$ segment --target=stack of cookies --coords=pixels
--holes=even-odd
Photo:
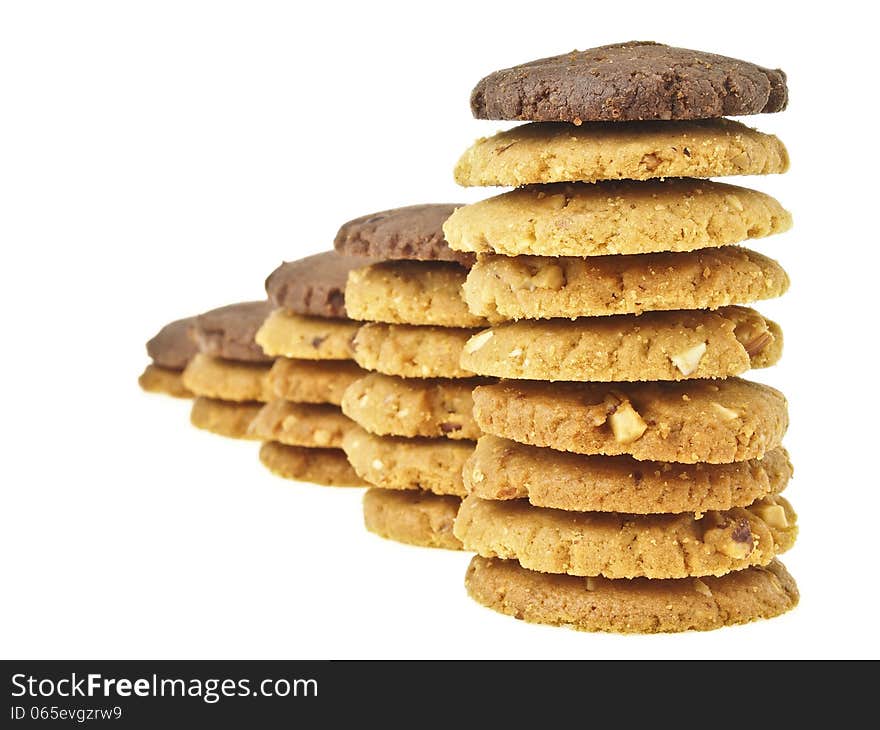
[[[192,330],[195,324],[195,316],[174,321],[165,326],[152,338],[146,343],[146,349],[151,361],[139,378],[138,382],[142,389],[148,392],[161,393],[180,398],[188,398],[193,395],[183,384],[182,374],[187,365],[198,351],[192,336]]]
[[[461,470],[479,435],[472,413],[472,390],[479,381],[459,363],[464,343],[488,321],[469,312],[460,295],[473,255],[453,252],[443,239],[442,224],[456,206],[439,204],[411,206],[364,216],[342,225],[335,242],[336,250],[345,255],[378,259],[349,274],[345,295],[348,316],[364,322],[353,339],[354,358],[361,367],[372,372],[349,386],[342,399],[342,411],[360,425],[345,436],[342,446],[357,473],[374,487],[363,498],[366,529],[387,538],[414,545],[458,549],[462,547],[451,531],[464,492]]]
[[[341,448],[344,434],[355,425],[340,411],[343,391],[364,373],[352,360],[351,343],[359,325],[346,317],[344,295],[346,279],[352,266],[361,266],[363,261],[349,259],[331,251],[280,265],[267,279],[266,287],[271,313],[256,333],[256,341],[266,355],[277,358],[267,376],[268,402],[255,417],[249,428],[249,435],[264,442],[260,451],[260,460],[270,470],[281,477],[331,486],[365,486],[349,464]]]
[[[784,74],[730,58],[637,41],[549,58],[493,73],[478,84],[471,97],[476,117],[533,122],[479,141],[461,157],[455,176],[462,185],[512,186],[515,190],[454,211],[443,228],[452,249],[479,255],[463,287],[470,312],[493,323],[465,343],[460,366],[469,372],[503,379],[474,389],[475,421],[484,434],[464,469],[465,497],[453,532],[475,556],[465,581],[474,600],[519,619],[596,631],[643,632],[701,630],[779,615],[797,604],[796,584],[776,558],[795,543],[796,515],[781,493],[793,471],[781,442],[788,423],[785,398],[774,389],[737,377],[748,370],[773,365],[782,353],[780,327],[744,304],[782,295],[789,281],[780,264],[737,243],[786,231],[792,219],[776,200],[760,192],[703,178],[785,172],[789,161],[780,140],[721,117],[783,110],[788,99]]]
[[[197,427],[224,436],[243,439],[251,438],[249,428],[264,402],[270,398],[266,380],[272,361],[254,341],[255,334],[270,310],[266,301],[256,301],[230,305],[207,312],[196,317],[189,331],[198,351],[190,360],[182,374],[182,385],[195,396],[191,413],[191,423]]]

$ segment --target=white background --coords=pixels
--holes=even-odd
[[[413,3],[185,2],[29,2],[0,4],[0,186],[3,406],[0,651],[6,658],[675,657],[878,657],[876,564],[878,519],[876,354],[877,237],[875,29],[854,3],[836,2],[827,15],[780,3]],[[472,603],[461,586],[468,555],[404,547],[369,535],[361,528],[360,493],[285,482],[269,475],[257,461],[257,446],[201,433],[188,425],[188,403],[141,393],[135,379],[147,361],[142,344],[165,321],[222,304],[261,296],[263,279],[279,262],[327,249],[340,222],[363,213],[409,203],[477,200],[491,191],[455,189],[450,169],[471,139],[506,126],[470,118],[468,91],[485,72],[534,58],[629,39],[650,39],[737,56],[789,72],[790,110],[748,120],[787,142],[793,162],[789,175],[743,181],[776,195],[795,215],[795,230],[754,245],[783,261],[794,282],[786,298],[759,306],[786,329],[786,355],[780,367],[755,374],[790,396],[792,425],[786,441],[797,468],[788,496],[800,513],[801,539],[784,561],[801,584],[801,607],[781,619],[707,634],[649,637],[590,635],[515,622]]]

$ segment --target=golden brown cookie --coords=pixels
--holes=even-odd
[[[262,404],[257,402],[234,402],[215,399],[199,396],[193,402],[190,419],[193,426],[223,436],[240,439],[253,440],[254,436],[249,433],[249,426],[261,409]]]
[[[345,296],[346,308],[351,319],[398,324],[431,325],[446,327],[477,327],[486,325],[485,319],[471,314],[461,296],[461,288],[467,275],[467,269],[455,263],[443,262],[387,261],[351,271],[349,275]]]
[[[753,190],[716,182],[685,179],[664,180],[560,184],[522,188],[457,209],[442,228],[450,245],[455,250],[509,255],[578,256],[683,251],[722,246],[786,231],[791,227],[791,215],[772,197]]]
[[[747,506],[761,498],[782,492],[793,472],[786,450],[780,447],[768,452],[763,458],[729,464],[679,464],[667,462],[637,461],[629,456],[606,456],[573,454],[523,444],[489,435],[480,438],[463,471],[464,485],[468,492],[484,499],[497,500],[526,499],[534,506],[581,512],[621,512],[633,514],[673,513],[718,511]]]
[[[366,529],[384,538],[411,545],[459,550],[463,548],[451,530],[461,500],[457,497],[438,495],[423,491],[402,491],[371,488],[364,495],[363,508]]]
[[[652,383],[549,383],[513,381],[477,386],[473,392],[475,421],[483,432],[533,445],[584,454],[630,455],[639,460],[668,461],[687,463],[727,463],[763,457],[766,452],[778,447],[788,426],[787,402],[781,392],[767,386],[737,378],[723,380]]]
[[[183,384],[182,371],[163,367],[155,364],[149,364],[139,377],[138,382],[140,386],[144,391],[164,394],[179,398],[190,398],[194,396]]]
[[[462,291],[471,311],[492,321],[506,320],[590,317],[664,310],[714,309],[733,304],[741,304],[781,296],[789,287],[789,278],[780,265],[772,259],[737,245],[692,252],[597,256],[587,258],[483,255],[469,273]]]
[[[357,476],[347,460],[343,451],[333,448],[310,448],[286,445],[275,442],[266,442],[260,447],[259,457],[262,464],[278,477],[328,486],[353,487],[369,486]]]
[[[277,398],[300,403],[327,403],[340,405],[344,390],[353,382],[366,374],[356,363],[346,360],[325,360],[321,361],[278,358],[274,363],[268,375],[268,383],[273,395]]]
[[[342,412],[369,432],[378,435],[413,437],[445,437],[450,439],[475,441],[481,433],[473,418],[472,389],[484,380],[445,380],[405,379],[372,373],[352,384],[343,395]]]
[[[287,445],[295,446],[329,448],[341,448],[344,434],[354,426],[351,420],[344,416],[339,407],[329,404],[295,403],[283,400],[274,400],[263,407],[250,425],[249,434],[253,438],[264,441],[274,441]]]
[[[674,515],[632,515],[617,513],[586,513],[534,507],[524,500],[493,501],[470,495],[463,500],[455,524],[454,533],[467,549],[483,556],[518,560],[523,567],[541,572],[604,577],[613,579],[642,577],[661,579],[721,575],[755,565],[766,565],[793,545],[797,535],[796,514],[787,501],[779,496],[769,496],[745,508],[696,515],[687,513]]]
[[[736,121],[720,119],[685,121],[599,122],[576,125],[550,122],[525,124],[476,141],[460,158],[455,168],[455,179],[460,185],[518,187],[530,184],[576,181],[593,182],[604,180],[671,178],[685,177],[700,178],[785,173],[790,162],[786,149],[776,136],[762,133]]]
[[[564,626],[578,630],[623,633],[656,633],[710,630],[778,616],[794,608],[798,604],[799,594],[795,582],[780,562],[775,560],[765,567],[752,567],[720,577],[690,578],[668,580],[636,579],[611,580],[599,577],[581,577],[540,573],[522,568],[516,561],[492,559],[475,556],[470,563],[465,580],[466,590],[475,601],[498,612],[533,623]]]
[[[402,325],[369,323],[361,327],[354,339],[354,359],[364,369],[407,378],[468,378],[474,375],[459,366],[463,346],[477,330],[447,327]]]
[[[182,378],[183,385],[195,395],[216,399],[241,402],[252,401],[270,401],[272,397],[267,378],[271,363],[241,362],[215,358],[200,352],[189,363],[183,373]]]
[[[514,379],[606,382],[619,381],[669,381],[706,378],[722,378],[741,374],[749,369],[771,366],[781,357],[782,345],[781,331],[777,325],[750,308],[731,306],[713,312],[708,310],[652,312],[641,315],[617,315],[609,317],[587,317],[574,320],[521,321],[504,323],[477,333],[463,346],[461,366],[479,375]]]
[[[359,327],[358,323],[345,319],[331,319],[319,317],[297,315],[278,309],[272,312],[257,332],[255,340],[265,353],[272,356],[309,360],[346,360],[352,357],[351,342]]]
[[[373,485],[385,489],[408,490],[426,490],[436,494],[464,496],[465,491],[462,479],[462,470],[465,462],[474,450],[474,444],[470,441],[457,441],[444,438],[408,438],[372,435],[361,428],[355,427],[347,432],[343,439],[343,447],[348,458],[358,475]]]

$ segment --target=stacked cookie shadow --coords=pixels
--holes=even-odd
[[[460,366],[472,373],[503,380],[474,389],[475,420],[484,434],[464,468],[465,497],[453,533],[475,553],[465,581],[472,598],[498,611],[535,622],[619,632],[702,630],[778,615],[797,604],[797,586],[776,557],[792,546],[797,533],[795,512],[780,494],[793,472],[781,440],[789,422],[783,394],[737,376],[776,363],[782,352],[781,328],[745,304],[782,295],[789,279],[777,262],[737,244],[788,230],[792,219],[777,201],[763,193],[703,178],[785,172],[789,158],[780,140],[720,116],[781,110],[786,100],[785,75],[733,59],[655,44],[631,43],[577,52],[494,73],[481,81],[471,96],[475,117],[532,122],[479,141],[463,155],[454,172],[459,184],[509,186],[515,190],[456,210],[444,225],[446,239],[454,250],[478,254],[463,289],[470,312],[493,323],[465,343]]]
[[[343,438],[343,447],[357,474],[373,486],[364,496],[364,518],[367,529],[389,539],[420,546],[461,549],[451,530],[464,492],[462,469],[479,433],[473,418],[472,389],[481,382],[459,364],[464,344],[487,320],[469,312],[460,294],[473,255],[453,252],[443,239],[442,224],[456,206],[439,204],[414,206],[371,214],[345,223],[334,241],[337,252],[347,256],[374,259],[349,274],[344,298],[349,317],[363,322],[353,340],[354,359],[368,374],[349,385],[342,398],[342,411],[359,425]]]

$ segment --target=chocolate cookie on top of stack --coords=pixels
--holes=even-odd
[[[191,333],[195,323],[195,316],[174,321],[165,326],[152,338],[146,343],[146,350],[152,361],[137,380],[142,389],[148,392],[160,393],[180,398],[192,398],[192,393],[183,385],[182,376],[185,367],[198,351]]]
[[[364,216],[342,225],[334,245],[342,254],[380,259],[349,274],[345,297],[348,316],[364,322],[353,341],[355,359],[369,374],[350,385],[342,398],[342,408],[360,427],[347,433],[342,445],[356,472],[373,486],[364,497],[364,516],[367,529],[389,539],[421,546],[461,549],[461,544],[452,533],[452,524],[465,491],[461,475],[464,462],[472,452],[479,433],[473,418],[471,393],[478,380],[459,364],[463,345],[487,320],[468,312],[460,293],[473,255],[453,252],[444,241],[441,225],[456,206],[436,204],[405,207]]]
[[[330,486],[366,486],[349,465],[342,448],[343,436],[355,425],[340,410],[342,395],[347,386],[364,373],[352,359],[351,342],[359,325],[347,319],[344,302],[345,284],[350,268],[363,265],[361,259],[350,259],[331,251],[282,264],[266,280],[266,289],[272,310],[256,334],[256,340],[264,353],[276,359],[267,377],[268,402],[255,418],[249,429],[249,435],[264,442],[260,451],[260,460],[270,470],[281,477]]]
[[[796,515],[781,493],[793,472],[781,440],[788,424],[786,400],[778,391],[736,376],[774,364],[782,354],[781,328],[745,304],[784,294],[789,279],[777,262],[738,244],[788,230],[792,218],[776,200],[758,191],[702,179],[717,176],[783,173],[789,164],[781,141],[721,116],[780,111],[788,100],[784,74],[723,56],[635,41],[567,54],[492,73],[477,85],[471,99],[475,117],[532,122],[475,142],[456,165],[456,180],[463,185],[506,185],[517,189],[455,211],[443,227],[452,249],[479,254],[463,288],[471,313],[493,322],[466,342],[460,366],[479,375],[504,379],[474,390],[475,418],[484,434],[463,471],[467,492],[453,530],[466,548],[476,552],[465,583],[475,601],[522,619],[592,631],[651,632],[702,630],[775,616],[792,608],[798,600],[796,584],[776,558],[795,543]]]
[[[267,378],[273,359],[266,356],[255,342],[254,335],[269,312],[269,304],[263,300],[229,305],[201,314],[194,319],[190,332],[198,351],[190,360],[182,374],[182,383],[195,397],[191,413],[191,421],[194,426],[219,435],[242,439],[251,438],[247,430],[265,401],[269,399]]]

